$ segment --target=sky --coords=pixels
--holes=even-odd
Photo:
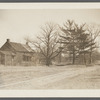
[[[3,10],[4,9],[0,10],[0,48],[6,41],[6,39],[10,39],[10,41],[15,42],[21,43],[25,43],[24,37],[30,37],[34,39],[37,35],[41,35],[41,31],[40,27],[44,25],[47,22],[51,22],[59,24],[61,26],[69,19],[74,20],[78,23],[95,23],[99,25],[100,25],[100,9],[82,9],[51,9],[31,9],[33,10],[27,9],[15,9],[17,10],[11,9],[5,9]]]

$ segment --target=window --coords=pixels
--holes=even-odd
[[[31,57],[29,56],[23,55],[23,61],[31,61]]]

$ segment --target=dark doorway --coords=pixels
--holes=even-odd
[[[1,64],[5,65],[5,55],[2,54],[1,57]]]

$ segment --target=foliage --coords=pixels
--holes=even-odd
[[[87,30],[86,26],[85,28],[86,24],[79,25],[74,22],[75,21],[67,20],[67,22],[63,25],[65,26],[61,28],[62,34],[60,34],[60,35],[62,42],[60,43],[64,44],[63,47],[68,49],[66,50],[70,52],[71,55],[72,53],[72,64],[75,64],[75,61],[78,56],[79,59],[80,55],[83,55],[84,63],[85,65],[86,63],[86,54],[89,54],[90,55],[90,59],[89,57],[90,61],[92,58],[90,54],[92,54],[93,51],[96,47],[96,42],[94,41],[98,35],[99,31],[97,34],[96,32],[95,38],[92,37],[89,30]]]

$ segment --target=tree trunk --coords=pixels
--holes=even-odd
[[[50,59],[46,59],[46,66],[50,66],[51,62],[51,60]]]
[[[59,63],[61,63],[61,52],[59,55]]]
[[[86,61],[85,52],[84,55],[84,63],[86,66]]]
[[[89,65],[90,64],[92,63],[92,44],[91,46],[90,57]],[[91,34],[91,45],[92,43],[92,32]]]
[[[90,55],[89,64],[93,63],[92,62],[92,53],[90,51]]]
[[[73,59],[72,64],[75,64],[75,51],[73,49]]]

